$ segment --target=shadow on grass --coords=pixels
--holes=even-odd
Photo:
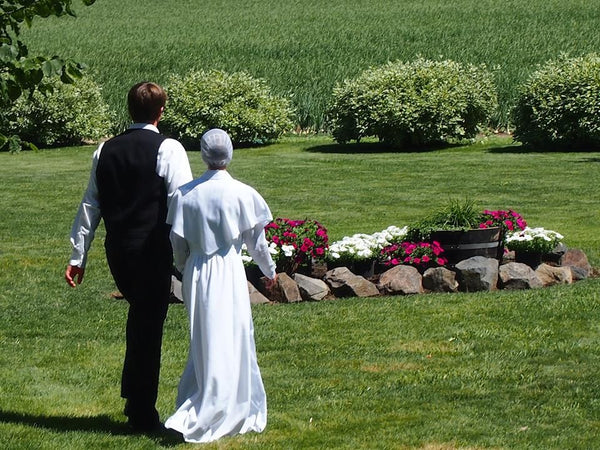
[[[42,428],[58,432],[68,432],[73,431],[97,433],[104,433],[116,436],[127,436],[144,435],[154,439],[162,445],[167,446],[174,446],[184,442],[183,438],[177,433],[170,430],[160,430],[155,432],[141,433],[136,433],[130,430],[125,422],[116,422],[108,416],[104,415],[89,417],[47,416],[0,410],[0,423],[10,423]]]
[[[390,144],[379,142],[363,142],[359,143],[345,143],[347,144],[336,143],[314,146],[308,148],[304,151],[318,153],[347,154],[364,154],[387,153],[424,153],[443,149],[447,149],[461,146],[461,144],[447,144],[447,143],[418,147],[407,148],[391,146]]]
[[[487,150],[490,153],[512,153],[516,154],[539,153],[562,153],[566,154],[573,153],[591,153],[599,151],[587,148],[558,146],[556,147],[540,147],[528,146],[516,144],[517,145],[509,145],[498,147],[493,147]],[[584,160],[587,162],[600,162],[600,158],[596,157],[591,157]]]

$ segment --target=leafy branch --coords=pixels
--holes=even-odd
[[[39,56],[30,56],[27,46],[20,40],[20,30],[23,25],[30,27],[35,17],[46,18],[52,16],[60,17],[66,15],[75,16],[72,6],[72,0],[0,0],[0,107],[4,108],[26,92],[32,92],[36,89],[43,91],[52,88],[42,83],[45,78],[59,77],[63,83],[72,83],[81,77],[84,68],[82,64],[55,56],[51,57]],[[0,150],[8,145],[9,151],[16,152],[20,150],[23,145],[34,148],[32,144],[22,142],[18,136],[5,136],[0,129]],[[83,5],[89,6],[93,4],[96,0],[82,0]]]

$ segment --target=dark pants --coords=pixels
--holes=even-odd
[[[125,244],[108,239],[105,244],[107,258],[110,269],[117,286],[129,304],[129,309],[126,328],[126,349],[121,386],[121,396],[127,400],[125,413],[128,415],[130,423],[141,428],[150,427],[158,423],[159,419],[155,406],[158,392],[163,326],[167,313],[171,282],[172,253],[170,242],[163,239],[151,239],[139,245],[130,241]]]

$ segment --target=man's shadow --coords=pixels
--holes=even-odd
[[[106,415],[86,417],[52,416],[34,415],[18,412],[0,410],[0,423],[9,423],[47,429],[56,432],[64,432],[75,431],[95,433],[104,433],[116,436],[134,436],[137,434],[130,430],[125,422],[118,422]],[[183,438],[179,434],[173,433],[167,430],[162,430],[143,434],[154,439],[164,446],[174,446],[184,442]]]

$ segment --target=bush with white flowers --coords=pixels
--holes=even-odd
[[[506,247],[510,250],[520,252],[539,253],[544,254],[552,252],[561,241],[563,239],[563,235],[555,231],[545,229],[541,227],[531,228],[533,227],[526,227],[525,229],[508,234],[506,238]]]
[[[383,231],[370,234],[359,233],[351,236],[347,236],[338,241],[334,242],[330,245],[326,260],[337,264],[352,263],[360,261],[373,260],[377,258],[382,248],[391,243],[402,239],[405,235],[407,231],[407,227],[400,228],[396,226],[390,226]]]

